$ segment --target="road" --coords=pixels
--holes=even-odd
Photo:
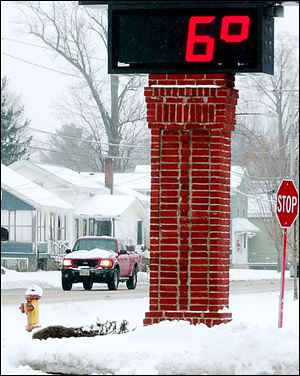
[[[120,284],[117,291],[108,291],[106,285],[99,284],[95,284],[93,290],[89,291],[84,291],[81,284],[75,285],[71,291],[65,291],[57,288],[43,289],[43,303],[57,303],[75,301],[90,301],[96,299],[108,300],[123,299],[135,299],[148,297],[148,290],[149,288],[147,284],[138,284],[136,290],[128,290],[125,284]],[[241,281],[232,281],[230,284],[230,294],[248,294],[264,292],[280,292],[280,279],[275,280],[263,280]],[[8,305],[18,306],[25,299],[24,295],[26,288],[22,289],[7,289],[1,290],[1,306],[10,306]],[[289,290],[293,290],[293,279],[285,279],[285,291]]]

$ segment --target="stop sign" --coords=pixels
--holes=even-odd
[[[276,213],[281,226],[284,228],[288,228],[292,226],[298,214],[299,197],[297,189],[293,181],[291,180],[282,180],[277,192],[276,205]]]

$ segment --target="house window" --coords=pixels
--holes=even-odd
[[[46,217],[44,212],[38,211],[37,212],[37,241],[43,242],[46,238],[46,233],[45,235],[46,229]]]
[[[15,223],[16,233],[16,241],[23,242],[32,242],[32,211],[18,210],[16,212],[16,219]]]
[[[247,234],[244,234],[243,237],[243,247],[246,248],[247,246]]]
[[[16,237],[15,219],[16,213],[15,211],[1,210],[1,225],[9,232],[5,235],[8,236],[8,241],[15,241]]]
[[[79,220],[77,217],[75,220],[75,232],[76,240],[79,236]]]
[[[62,224],[61,217],[62,216],[58,215],[57,220],[57,240],[62,240]]]
[[[112,226],[112,225],[111,221],[98,221],[96,222],[97,232],[97,236],[103,236],[101,235],[111,236]]]
[[[9,211],[5,210],[1,210],[1,241],[8,241],[9,239]]]
[[[142,228],[142,221],[138,221],[137,232],[137,244],[139,245],[143,243]]]
[[[66,216],[64,216],[58,215],[57,222],[57,240],[65,240],[66,238]]]
[[[93,218],[90,218],[89,221],[89,235],[92,236],[94,235],[95,221]]]
[[[50,213],[49,216],[49,239],[53,241],[55,240],[55,215],[54,213]]]
[[[4,228],[6,227],[1,227],[1,241],[8,241],[9,239],[9,234],[8,229]]]
[[[85,218],[83,221],[83,236],[86,236],[87,234],[87,221]]]
[[[1,223],[4,228],[8,231],[8,241],[28,242],[32,242],[32,211],[20,210],[15,211],[11,211],[3,210],[1,213]]]
[[[9,214],[9,240],[12,241],[16,241],[16,229],[15,225],[16,221],[16,211],[10,211]]]
[[[66,240],[67,238],[67,219],[66,215],[64,215],[63,220],[63,231],[64,229],[63,234],[63,240]]]

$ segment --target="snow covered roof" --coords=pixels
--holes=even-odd
[[[68,203],[54,195],[54,194],[44,189],[30,180],[6,166],[1,163],[1,188],[32,205],[33,207],[38,208],[45,208],[69,210],[74,210],[74,207]]]
[[[31,162],[22,160],[14,163],[9,166],[16,171],[24,166],[37,170],[38,169],[46,174],[47,178],[52,177],[64,184],[72,187],[79,190],[104,193],[105,191],[110,192],[105,188],[103,183],[94,181],[87,176],[75,171],[65,167],[61,166],[45,164]]]
[[[126,189],[132,189],[136,191],[140,191],[150,192],[151,188],[151,165],[137,165],[134,173],[114,173],[114,186],[117,190],[126,192]],[[245,169],[240,166],[231,166],[231,179],[230,183],[232,188],[238,188],[240,185],[245,174]],[[94,181],[100,182],[104,182],[105,177],[104,173],[83,172],[82,175],[87,176],[89,175]]]
[[[99,190],[101,183],[98,183],[93,181],[87,177],[86,176],[82,176],[79,172],[77,172],[65,167],[45,164],[35,164],[39,167],[62,179],[76,187],[81,188],[94,189]]]
[[[96,217],[115,218],[121,216],[129,207],[135,203],[138,203],[142,209],[146,212],[143,207],[136,198],[132,196],[120,195],[96,195],[86,200],[82,201],[76,208],[75,215],[83,215]]]
[[[147,206],[151,205],[150,204],[150,198],[149,193],[151,189],[151,173],[144,173],[114,173],[113,178],[114,193],[118,194],[122,194],[136,197]],[[105,173],[95,173],[83,172],[82,175],[87,176],[95,182],[99,182],[104,184],[105,177]]]
[[[248,219],[244,218],[233,218],[232,223],[234,233],[235,232],[247,233],[248,232],[259,232],[260,230],[260,229],[250,222]]]
[[[149,191],[151,188],[151,176],[150,172],[139,173],[135,172],[136,173],[114,173],[113,177],[114,187],[119,188],[117,189],[124,188],[128,188],[136,190],[140,190]],[[105,177],[105,173],[91,173],[85,172],[81,174],[90,177],[94,181],[100,182],[104,182]]]

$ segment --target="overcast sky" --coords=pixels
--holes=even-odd
[[[48,50],[31,46],[25,43],[41,44],[30,36],[18,33],[15,22],[17,13],[16,9],[17,5],[13,2],[1,1],[1,76],[6,75],[10,81],[10,87],[17,93],[21,94],[22,102],[25,107],[26,116],[31,120],[31,126],[43,130],[48,130],[52,131],[56,128],[60,128],[62,120],[57,117],[55,109],[53,105],[54,101],[58,101],[64,95],[68,95],[68,88],[75,78],[50,70],[54,69],[68,73],[65,63],[59,58],[55,59],[53,54]],[[299,37],[299,5],[285,6],[285,14],[284,18],[275,18],[275,33],[285,30],[291,34]],[[47,69],[39,67],[34,64],[49,68]]]

